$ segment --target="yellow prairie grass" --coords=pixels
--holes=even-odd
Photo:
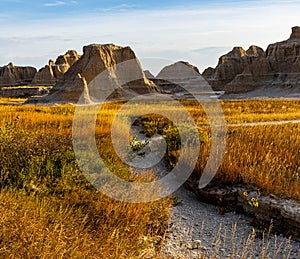
[[[7,258],[63,258],[139,258],[143,256],[154,257],[158,251],[167,227],[170,206],[172,201],[168,198],[153,203],[131,204],[114,200],[98,192],[84,177],[81,173],[76,162],[72,146],[72,123],[74,107],[70,105],[64,106],[0,106],[0,162],[0,257]],[[118,105],[111,104],[111,107],[104,107],[103,115],[99,120],[96,127],[96,138],[101,155],[111,169],[117,169],[117,173],[128,179],[135,179],[139,176],[132,176],[127,167],[114,154],[108,130]]]

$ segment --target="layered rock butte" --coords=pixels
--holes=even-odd
[[[63,77],[63,76],[69,69],[80,57],[76,51],[74,50],[68,50],[64,55],[60,55],[56,60],[55,63],[53,60],[49,60],[48,65],[47,65],[43,68],[40,69],[35,75],[31,83],[33,85],[55,85],[57,81]]]
[[[91,44],[83,48],[83,55],[78,58],[73,64],[66,62],[71,67],[66,67],[67,71],[59,76],[56,84],[51,90],[49,95],[42,98],[34,99],[30,99],[29,102],[55,102],[64,103],[68,102],[75,103],[79,101],[79,97],[84,93],[84,98],[83,102],[89,102],[93,99],[101,98],[101,94],[105,94],[113,89],[110,99],[127,99],[127,95],[132,95],[133,93],[142,94],[157,92],[160,90],[151,81],[147,79],[135,54],[130,47],[122,47],[111,44],[102,45],[100,44]],[[126,82],[125,75],[133,75],[137,80]],[[120,67],[116,65],[127,61],[131,62]],[[101,81],[95,82],[95,78],[101,74]]]
[[[55,85],[56,83],[80,57],[75,50],[68,50],[67,53],[58,57],[55,62],[51,60],[49,62],[46,66],[38,71],[36,68],[28,66],[23,67],[19,66],[15,66],[11,63],[3,67],[0,67],[0,87],[15,86],[23,85],[40,86],[48,86]]]
[[[266,52],[261,48],[256,46],[252,46],[246,51],[240,47],[234,47],[232,51],[221,57],[216,68],[208,68],[203,73],[204,78],[208,81],[215,90],[225,90],[225,93],[239,93],[251,91],[259,89],[274,89],[278,88],[299,93],[300,87],[300,27],[293,27],[291,36],[288,40],[268,45]]]
[[[32,67],[24,67],[16,66],[12,63],[10,63],[6,66],[2,67],[0,67],[0,87],[11,86],[16,86],[20,85],[29,84],[31,83],[37,71],[36,68]]]

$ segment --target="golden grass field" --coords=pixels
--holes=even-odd
[[[272,193],[279,196],[300,200],[300,123],[267,124],[263,125],[243,126],[244,123],[284,121],[300,119],[300,100],[272,100],[225,101],[221,103],[227,125],[226,149],[222,164],[215,178],[215,179],[227,184],[239,183],[248,185],[268,194]],[[201,151],[195,172],[200,177],[206,164],[210,149],[210,129],[207,127],[208,123],[208,119],[201,107],[192,101],[182,101],[187,109],[193,116],[198,126],[200,137],[201,147]],[[152,116],[146,124],[146,130],[149,134],[158,133],[164,134],[170,142],[169,147],[169,155],[171,162],[176,163],[179,151],[178,150],[179,137],[175,126],[171,124],[166,128],[165,125],[167,120],[160,116]]]
[[[154,257],[162,244],[167,227],[170,207],[173,199],[169,197],[155,202],[142,204],[129,204],[113,200],[96,191],[81,174],[76,163],[72,146],[72,123],[74,106],[70,105],[58,106],[0,105],[0,208],[1,212],[0,223],[0,258],[58,258],[63,257],[86,258],[141,258],[146,255]],[[222,165],[216,177],[227,184],[242,183],[258,189],[263,192],[300,200],[300,123],[279,125],[264,125],[248,127],[230,125],[227,129],[227,146]],[[300,119],[300,100],[250,100],[248,101],[223,101],[222,105],[226,120],[230,124],[250,122]],[[122,103],[108,103],[103,107],[95,130],[99,151],[111,169],[115,169],[117,174],[132,181],[140,178],[130,174],[127,166],[122,163],[113,150],[110,137],[110,127],[115,114]],[[194,173],[201,175],[209,151],[210,135],[207,125],[207,119],[202,109],[192,101],[182,102],[193,116],[199,128],[201,147],[201,155]],[[146,125],[146,133],[163,133],[169,141],[169,161],[175,161],[178,153],[178,138],[176,129],[171,123],[165,128],[165,119],[158,116],[154,116]]]
[[[96,191],[85,179],[81,174],[77,166],[72,148],[71,136],[72,116],[74,110],[73,106],[51,107],[11,106],[0,106],[1,114],[0,146],[1,176],[0,207],[1,211],[0,224],[0,258],[7,258],[100,258],[139,258],[144,254],[154,254],[160,246],[166,229],[169,216],[168,212],[172,201],[167,198],[153,203],[137,204],[129,204],[113,200]],[[108,162],[118,169],[118,173],[128,174],[128,168],[117,161],[109,152],[110,144],[107,134],[107,126],[112,118],[110,109],[114,110],[116,106],[111,106],[107,111],[107,119],[101,120],[104,124],[97,129],[102,145],[107,150],[102,154]]]

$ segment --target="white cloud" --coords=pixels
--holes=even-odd
[[[53,7],[63,5],[67,4],[66,3],[62,1],[58,1],[50,3],[45,3],[44,6],[49,7]]]
[[[92,43],[113,43],[124,46],[130,45],[135,51],[138,57],[143,58],[159,57],[163,59],[178,61],[185,60],[199,67],[201,71],[206,67],[216,65],[219,56],[226,53],[235,46],[240,46],[246,49],[252,44],[257,45],[265,49],[269,43],[287,39],[291,32],[291,26],[299,25],[299,15],[300,1],[287,4],[281,3],[277,0],[275,5],[273,1],[266,1],[266,6],[262,6],[259,2],[235,5],[196,6],[192,8],[177,8],[162,10],[151,10],[145,11],[132,9],[122,12],[104,12],[100,10],[91,13],[60,17],[51,20],[25,21],[13,24],[4,20],[1,24],[1,37],[10,38],[28,39],[25,44],[16,42],[12,48],[9,44],[1,44],[0,54],[2,57],[1,64],[6,64],[14,57],[16,58],[24,53],[30,53],[43,57],[49,53],[63,53],[68,49],[75,49],[81,53],[82,46]],[[33,45],[28,35],[35,40]],[[1,53],[6,53],[4,60]],[[125,9],[129,6],[118,6]],[[118,10],[116,5],[112,10]],[[221,48],[210,48],[216,46]],[[9,57],[8,53],[14,56]],[[51,37],[50,41],[47,37]]]
[[[122,4],[118,5],[105,8],[101,8],[97,10],[99,11],[107,12],[118,11],[127,11],[137,6],[135,5]]]

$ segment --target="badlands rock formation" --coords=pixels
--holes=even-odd
[[[269,69],[267,72],[271,73],[290,74],[296,73],[299,74],[300,68],[300,27],[293,27],[291,36],[288,40],[273,44],[269,45],[266,52],[266,58],[269,65]]]
[[[206,69],[203,73],[204,78],[208,81],[215,90],[224,90],[225,85],[231,82],[236,76],[240,74],[250,65],[257,59],[265,55],[264,51],[260,48],[256,46],[252,46],[246,51],[241,47],[234,47],[232,51],[220,57],[217,67],[215,69],[211,68]]]
[[[292,93],[299,93],[300,87],[300,27],[292,27],[292,33],[289,39],[278,43],[270,44],[267,49],[265,55],[257,59],[230,83],[224,87],[227,93],[234,93],[264,88],[265,89],[281,89],[286,90]]]
[[[165,79],[184,78],[194,77],[198,75],[200,75],[200,73],[197,67],[194,66],[187,62],[181,61],[180,61],[165,67],[161,70],[157,76],[158,79]]]
[[[155,77],[149,70],[145,70],[144,73],[146,77],[146,78],[150,80],[155,79]]]
[[[63,76],[70,68],[80,57],[76,51],[74,50],[68,50],[65,55],[60,55],[56,60],[55,62],[49,59],[49,63],[45,67],[40,69],[35,75],[31,83],[33,85],[55,85],[56,82],[63,77]]]
[[[168,93],[178,94],[186,92],[185,88],[192,92],[198,92],[209,91],[206,86],[207,86],[197,67],[194,66],[187,62],[180,61],[165,67],[160,71],[156,78],[151,80],[154,82],[164,91]]]
[[[157,87],[152,82],[147,79],[135,54],[130,47],[121,47],[111,44],[103,45],[97,44],[93,44],[83,47],[83,54],[68,70],[58,81],[47,97],[39,99],[38,102],[63,102],[74,103],[78,102],[80,96],[84,93],[84,100],[80,100],[86,102],[90,100],[99,101],[105,96],[110,96],[110,98],[116,98],[127,99],[135,93],[142,94],[154,92],[158,91]],[[36,100],[29,100],[32,101],[38,101]]]
[[[56,79],[53,72],[54,61],[50,60],[49,61],[48,65],[47,65],[39,70],[35,75],[32,81],[32,85],[53,85],[56,83]]]
[[[165,93],[176,94],[184,92],[182,87],[192,85],[193,90],[202,92],[206,91],[206,87],[197,68],[186,62],[181,61],[166,67],[155,77],[148,71],[143,72],[141,66],[134,53],[129,47],[122,48],[112,44],[104,45],[93,44],[85,47],[83,56],[78,55],[76,51],[70,50],[65,54],[58,57],[55,62],[50,60],[48,64],[37,72],[36,68],[15,66],[11,63],[0,68],[0,88],[6,86],[32,85],[37,86],[55,86],[51,91],[49,98],[44,98],[40,101],[59,100],[63,102],[75,102],[79,99],[78,93],[85,89],[86,93],[97,99],[116,89],[110,98],[125,98],[125,94],[130,96],[134,93],[148,93],[162,89]],[[228,94],[243,93],[248,92],[255,96],[270,91],[280,96],[297,96],[300,92],[300,27],[293,27],[289,40],[269,45],[266,51],[256,46],[251,46],[247,51],[240,47],[235,47],[228,53],[220,57],[216,68],[208,68],[203,72],[203,76],[214,90],[224,91]],[[106,71],[101,77],[102,82],[96,86],[94,80],[102,71]],[[83,80],[89,85],[88,90],[84,85]],[[116,65],[125,62],[121,67]],[[81,81],[77,78],[80,74]]]
[[[76,51],[74,50],[70,50],[64,55],[62,55],[58,57],[53,67],[53,70],[55,78],[59,79],[63,77],[63,76],[70,68],[70,67],[74,65],[80,57]]]
[[[231,52],[221,57],[217,66],[215,69],[211,68],[206,69],[202,74],[215,90],[225,90],[225,93],[241,93],[255,90],[268,91],[279,89],[291,93],[299,93],[300,87],[300,27],[292,27],[292,33],[289,39],[278,43],[270,44],[265,53],[260,47],[252,46],[246,51],[239,47],[234,48]]]
[[[36,68],[32,67],[28,67],[14,66],[14,64],[10,62],[7,66],[1,67],[0,68],[0,87],[7,86],[14,86],[28,84],[32,81],[37,71]]]

